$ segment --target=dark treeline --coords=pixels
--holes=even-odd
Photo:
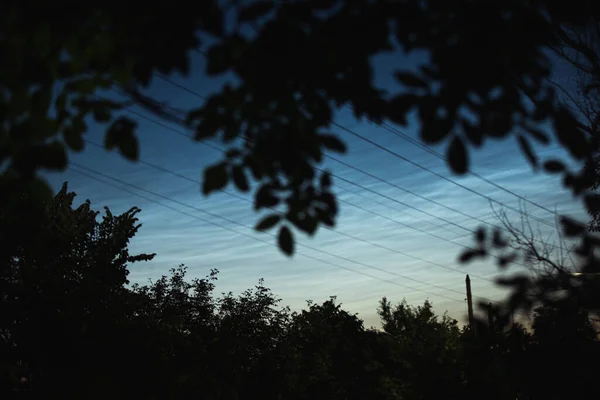
[[[212,270],[205,278],[188,279],[184,265],[173,269],[168,275],[144,285],[130,285],[127,279],[129,264],[152,259],[152,254],[131,255],[126,247],[139,228],[136,207],[121,215],[112,215],[107,208],[101,219],[88,202],[74,208],[74,196],[65,185],[48,206],[44,219],[26,236],[20,236],[18,250],[1,276],[0,327],[2,398],[123,399],[436,399],[537,399],[598,398],[600,388],[595,381],[600,344],[589,318],[582,311],[544,307],[536,309],[531,331],[518,324],[502,328],[479,323],[477,331],[459,327],[457,321],[445,315],[436,315],[429,300],[418,306],[381,299],[378,309],[382,329],[367,329],[358,317],[343,309],[334,297],[320,304],[308,302],[306,309],[292,313],[262,282],[239,295],[214,293],[218,271]]]

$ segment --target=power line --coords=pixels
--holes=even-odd
[[[242,224],[236,221],[174,199],[146,189],[84,166],[73,162],[71,164],[76,167],[103,177],[129,187],[145,192],[149,194],[194,210],[223,220],[235,225],[250,229],[254,228]],[[303,244],[298,243],[298,245],[327,255],[360,265],[367,268],[376,270],[414,281],[421,284],[445,290],[463,294],[462,292],[440,286],[435,285],[416,279],[407,277],[360,262]],[[413,290],[436,296],[445,298],[452,301],[461,302],[464,301],[436,293],[427,291],[393,281],[386,280],[351,269],[314,257],[299,253],[303,256],[357,273],[400,286]],[[191,214],[184,214],[205,222],[253,239],[265,243],[270,244],[270,243],[254,236],[240,232],[225,225],[218,224]],[[183,213],[182,211],[159,202],[155,200],[138,194],[133,191],[114,185],[110,185],[130,193],[149,201],[159,204],[177,212]],[[98,179],[81,171],[70,169],[75,172],[80,173],[98,181]],[[266,233],[274,237],[277,235]],[[99,181],[107,184],[107,182]]]
[[[331,174],[335,178],[358,187],[364,190],[375,194],[394,202],[413,209],[432,217],[438,219],[472,233],[476,233],[474,231],[425,211],[386,195],[377,192],[364,186],[346,179],[331,172]],[[400,225],[461,247],[468,250],[474,250],[473,248],[435,234],[423,229],[417,228],[399,221],[381,215],[342,199],[339,199],[340,202],[344,202],[352,206],[377,215]],[[153,119],[142,114],[125,107],[125,110],[139,117],[187,138],[192,138],[192,135],[169,126],[159,121]],[[217,151],[221,152],[224,150],[219,147],[203,141],[199,143]],[[519,262],[514,261],[513,264],[520,266],[526,269],[528,267]],[[492,254],[493,258],[500,260],[502,257]],[[488,279],[473,274],[472,276],[487,280]],[[320,171],[324,171],[321,168],[315,168]],[[380,247],[377,243],[372,245]],[[335,231],[342,235],[343,232]],[[245,201],[249,200],[239,197]],[[445,266],[442,268],[451,268]],[[399,252],[394,250],[390,251]]]
[[[383,150],[400,158],[409,163],[461,188],[522,215],[524,212],[465,186],[401,155],[390,150],[334,121],[333,125]],[[383,122],[380,126],[431,154],[447,162],[447,158],[441,154],[389,125]],[[512,191],[470,170],[470,174],[491,185],[522,200],[530,203],[554,215],[557,213]],[[207,100],[207,97],[176,82],[169,78],[159,74],[154,74],[159,78],[203,100]],[[448,209],[453,209],[438,202],[433,201],[392,183],[385,181],[389,184],[401,190],[414,195],[427,201],[433,202],[438,205]],[[556,225],[530,215],[529,217],[541,223],[556,229]],[[353,169],[358,169],[331,156],[324,156]],[[487,225],[494,225],[463,213],[454,209],[453,211],[477,220]],[[381,179],[364,171],[360,171],[367,175],[381,181]]]
[[[372,145],[393,155],[452,184],[504,207],[521,215],[525,215],[523,211],[515,208],[472,189],[440,174],[380,145],[369,139],[334,121],[332,124],[361,139]],[[398,189],[432,203],[478,221],[489,226],[499,228],[498,226],[450,207],[380,178],[374,175],[326,154],[325,157],[366,175],[381,182],[386,183]],[[433,155],[447,162],[446,157],[398,130],[384,123],[381,126],[400,137],[421,148]],[[514,192],[509,190],[474,172],[469,173],[477,177],[485,182],[518,198],[531,203],[555,215],[556,212],[548,209]],[[207,97],[176,82],[169,78],[159,74],[155,74],[156,76],[172,85],[181,89],[203,100],[207,100]],[[527,216],[556,230],[556,225],[531,215]],[[343,179],[338,176],[337,179]],[[446,222],[452,224],[451,222],[445,221]]]
[[[396,128],[382,122],[381,126],[385,129],[408,142],[419,147],[427,152],[448,163],[448,158],[426,145],[419,142]],[[533,205],[556,216],[557,212],[542,205],[498,184],[487,178],[473,171],[468,171],[469,174],[509,194]]]
[[[380,178],[373,174],[363,170],[341,160],[331,156],[328,157],[328,158],[344,166],[353,170],[364,174],[380,182],[385,183],[393,187],[426,201],[451,211],[479,222],[495,228],[500,229],[500,227],[496,225],[479,218],[463,212],[459,210],[419,194],[394,183]],[[467,229],[461,226],[458,227],[473,233],[473,230]],[[453,223],[447,222],[451,224]]]
[[[334,121],[332,124],[337,127],[366,142],[414,166],[438,177],[450,183],[474,194],[518,213],[523,215],[523,211],[507,205],[500,201],[494,199],[477,191],[457,182],[434,171],[433,170],[413,161],[406,157],[385,147],[374,141],[365,137],[346,127]],[[539,222],[554,228],[556,228],[555,225],[546,221],[529,215],[529,217]]]
[[[408,204],[386,195],[377,192],[360,184],[353,182],[338,175],[331,172],[332,176],[340,180],[358,187],[364,190],[385,198],[389,200],[420,212],[474,234],[476,232],[472,230],[443,218]],[[423,229],[417,228],[399,221],[374,213],[377,215],[400,225],[408,228],[464,248],[468,250],[473,250],[473,248],[469,247],[440,236]],[[141,118],[165,128],[187,138],[192,138],[192,135],[186,133],[155,120],[125,107],[125,110]],[[224,150],[219,147],[205,142],[199,142],[210,148],[221,152]],[[373,212],[364,208],[342,199],[339,199],[340,202],[344,202],[350,205],[374,214]],[[522,267],[527,268],[524,264],[515,261],[514,264]],[[501,257],[496,255],[492,255],[493,258],[500,259]],[[323,171],[321,168],[315,168],[316,170]],[[248,199],[241,198],[246,201]]]
[[[434,262],[426,260],[417,256],[412,255],[399,250],[387,247],[374,242],[359,238],[355,236],[324,226],[323,228],[342,236],[393,252],[415,260],[445,269],[463,274],[465,271]],[[139,163],[160,171],[170,174],[179,178],[200,185],[199,181],[188,177],[184,175],[150,162],[139,159]],[[430,234],[429,232],[419,229],[382,215],[350,202],[340,199],[341,201],[359,209],[372,214],[386,219],[399,224],[408,228],[413,229],[425,234]],[[226,190],[222,190],[223,193],[243,201],[251,203],[253,201]],[[467,249],[473,250],[472,248],[457,243],[443,237],[431,234],[436,238],[447,241],[453,244],[456,244]],[[494,280],[481,276],[471,274],[474,277],[491,282]],[[102,146],[92,141],[86,140],[86,142],[99,148],[102,148]],[[272,210],[278,212],[275,208],[267,207]],[[400,276],[407,279],[412,279],[401,275]],[[390,273],[390,271],[382,270],[382,271]]]

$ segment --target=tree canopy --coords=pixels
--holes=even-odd
[[[7,60],[1,66],[0,130],[0,160],[4,166],[0,183],[5,193],[20,193],[24,188],[50,198],[48,187],[35,180],[39,169],[63,170],[68,164],[68,151],[82,151],[90,118],[106,126],[105,147],[119,150],[127,159],[137,159],[136,121],[122,113],[129,103],[138,105],[157,115],[195,130],[195,140],[218,139],[228,147],[221,162],[204,169],[203,192],[208,194],[232,183],[239,191],[255,191],[255,209],[272,207],[277,210],[257,225],[262,231],[279,225],[279,246],[286,254],[293,254],[293,228],[312,235],[320,225],[333,226],[338,211],[328,172],[317,169],[326,151],[345,152],[346,145],[331,131],[333,110],[348,104],[357,118],[404,125],[410,111],[418,116],[420,137],[425,143],[446,143],[449,167],[458,175],[468,172],[470,150],[483,146],[488,138],[516,137],[530,163],[538,164],[530,142],[549,143],[550,135],[539,127],[549,122],[556,138],[577,161],[589,159],[588,134],[578,126],[576,116],[558,99],[548,79],[552,68],[546,50],[561,40],[556,31],[566,26],[579,27],[598,14],[596,3],[582,0],[567,3],[540,0],[518,1],[377,1],[269,0],[244,3],[208,1],[157,10],[141,10],[138,6],[102,7],[87,5],[75,9],[69,20],[46,18],[47,6],[4,5],[1,20],[0,50]],[[157,75],[192,74],[189,57],[192,51],[202,51],[207,57],[205,72],[209,77],[232,73],[239,83],[229,84],[183,116],[144,93]],[[415,72],[398,67],[393,76],[405,89],[396,93],[374,87],[371,57],[385,53],[407,54],[426,50],[430,59]],[[582,171],[567,171],[557,160],[544,164],[549,171],[565,173],[564,183],[578,193],[587,184]],[[124,102],[112,101],[98,95],[111,88],[123,94]],[[11,205],[10,195],[3,200],[3,208]]]
[[[212,399],[264,398],[269,399],[437,399],[448,395],[470,399],[538,399],[593,396],[600,394],[594,380],[599,368],[592,362],[600,350],[598,339],[584,311],[546,306],[536,309],[530,333],[521,326],[480,325],[476,334],[445,314],[437,315],[430,300],[415,307],[404,301],[395,304],[383,297],[378,308],[382,329],[366,329],[360,317],[345,310],[334,296],[321,303],[309,302],[303,310],[289,310],[261,279],[256,286],[237,295],[232,293],[214,294],[219,272],[211,269],[204,278],[190,278],[187,268],[181,264],[166,275],[142,285],[127,283],[128,269],[132,263],[150,260],[153,255],[131,255],[127,244],[139,229],[137,207],[117,216],[106,209],[101,219],[89,202],[74,206],[75,195],[64,186],[45,207],[44,229],[32,233],[12,255],[12,275],[2,275],[0,282],[0,391],[2,398],[28,399],[49,398],[111,398],[186,399],[198,397]],[[557,377],[548,386],[548,376]]]

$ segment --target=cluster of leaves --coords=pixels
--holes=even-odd
[[[106,148],[118,148],[126,158],[137,159],[136,122],[120,113],[125,104],[97,98],[97,91],[114,87],[125,95],[127,100],[155,114],[194,129],[197,141],[216,137],[229,147],[223,160],[205,170],[203,188],[205,194],[224,188],[231,180],[240,191],[255,189],[256,209],[280,206],[279,212],[264,219],[257,227],[264,230],[279,225],[279,245],[288,256],[294,252],[292,227],[312,235],[320,225],[333,226],[338,210],[328,177],[316,169],[327,151],[345,152],[345,144],[329,131],[335,109],[347,104],[352,107],[355,117],[405,125],[408,113],[416,110],[421,137],[426,143],[448,142],[448,162],[454,173],[465,173],[469,168],[469,148],[483,146],[485,139],[516,135],[529,161],[538,163],[529,139],[547,143],[550,137],[539,129],[540,123],[550,120],[560,143],[578,160],[588,158],[587,139],[569,110],[556,102],[552,88],[546,81],[551,69],[543,50],[557,41],[555,27],[567,24],[578,25],[597,9],[585,0],[570,2],[568,8],[553,1],[461,1],[449,3],[439,0],[416,2],[358,0],[350,2],[328,0],[259,1],[244,5],[207,1],[157,11],[128,7],[115,9],[90,5],[83,6],[67,21],[48,19],[42,13],[17,5],[4,7],[1,19],[0,51],[8,57],[0,68],[0,162],[8,167],[0,179],[3,189],[35,178],[39,168],[62,169],[67,165],[66,147],[76,152],[84,147],[83,135],[91,117],[106,126]],[[239,85],[228,85],[182,119],[162,103],[143,94],[155,74],[190,73],[189,53],[203,44],[197,39],[205,34],[215,39],[204,50],[207,56],[206,72],[210,77],[233,73]],[[394,94],[374,87],[371,57],[386,52],[406,54],[416,51],[428,51],[430,60],[415,73],[399,69],[394,75],[406,90]],[[564,182],[576,190],[581,183],[576,174],[560,171],[571,177]],[[233,17],[235,29],[225,29],[225,13]],[[254,27],[257,34],[250,36],[241,33],[246,26]],[[42,184],[36,185],[49,198]]]

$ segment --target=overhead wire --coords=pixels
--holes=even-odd
[[[432,217],[462,228],[463,229],[475,233],[475,231],[469,229],[425,211],[423,211],[415,207],[391,197],[377,192],[364,186],[343,178],[338,175],[331,173],[332,176],[343,181],[359,187],[364,190],[376,194],[389,200],[424,213]],[[380,216],[400,225],[427,235],[459,246],[465,249],[473,251],[473,248],[453,241],[425,230],[407,224],[378,214]],[[154,123],[182,136],[190,138],[193,137],[192,135],[169,126],[135,111],[129,109],[125,109],[129,112],[137,116],[150,122]],[[366,210],[366,208],[358,206],[346,200],[339,199],[340,202],[346,203],[354,207],[373,213],[372,211]],[[224,150],[215,145],[204,142],[199,142],[210,148],[218,151],[222,151]],[[528,267],[523,264],[515,261],[513,264],[526,268]],[[502,258],[492,253],[492,257],[499,260]],[[322,170],[318,168],[316,170]]]
[[[524,214],[523,210],[518,209],[468,187],[442,175],[410,159],[390,150],[344,126],[334,121],[332,124],[337,127],[380,149],[392,154],[401,159],[454,185],[470,192],[491,202],[522,215]],[[492,227],[499,229],[503,229],[497,225],[463,212],[398,185],[378,177],[375,175],[329,155],[323,157],[334,161],[346,167],[362,173],[380,182],[385,183],[402,191],[434,204]],[[167,77],[160,74],[155,74],[155,76],[176,87],[203,100],[207,100],[207,97]],[[384,123],[385,127],[405,139],[432,154],[441,157],[446,160],[442,155],[417,141],[409,136],[398,131]],[[533,202],[518,194],[500,186],[488,179],[481,176],[484,181],[520,199],[531,203],[537,206],[537,203]],[[529,215],[528,217],[538,222],[553,228],[557,228],[555,224],[546,221],[537,217]],[[556,212],[548,209],[542,206],[538,205],[547,211],[549,211],[556,216]],[[415,208],[403,202],[402,205],[415,209]],[[448,221],[443,221],[451,225],[457,225]],[[469,172],[473,175],[480,177],[474,172]],[[337,176],[339,180],[345,179]],[[421,209],[417,211],[424,213]],[[464,227],[458,227],[464,230]]]
[[[424,259],[399,250],[384,246],[374,242],[351,235],[347,233],[324,226],[323,228],[336,234],[395,253],[411,259],[462,274],[467,273],[460,269],[451,267]],[[188,177],[184,175],[153,163],[140,159],[139,158],[138,162],[149,167],[174,176],[192,183],[200,184],[200,181]],[[370,213],[376,216],[381,217],[400,224],[408,228],[417,230],[422,233],[429,234],[424,230],[422,230],[384,216],[360,206],[347,201],[342,201],[366,212]],[[221,190],[224,194],[246,202],[252,202],[251,200],[226,190]],[[493,280],[479,275],[471,274],[469,275],[486,281],[493,282]],[[104,148],[100,144],[86,140],[87,143],[99,148]],[[435,235],[434,237],[454,243],[458,244],[442,237]],[[267,207],[276,212],[280,212],[272,207]],[[466,246],[462,247],[472,249]]]
[[[234,225],[249,229],[253,229],[253,227],[245,225],[237,221],[206,210],[149,190],[139,186],[111,176],[71,161],[71,165],[83,170],[100,176],[106,179],[114,181],[120,184],[146,193],[163,199],[193,210],[215,217]],[[454,292],[460,294],[464,294],[463,292],[441,286],[436,285],[380,268],[323,250],[304,244],[298,243],[298,247],[303,247],[320,253],[368,268],[382,272],[442,290]],[[463,301],[437,293],[425,291],[421,289],[391,281],[395,284],[413,290],[459,302]],[[262,242],[270,243],[259,238],[240,232],[225,225],[217,224],[208,220],[202,219],[204,222],[215,225]],[[128,191],[136,196],[140,195],[132,191]],[[325,262],[325,260],[316,258],[318,261]],[[147,197],[146,200],[156,202]],[[381,278],[370,276],[376,280]],[[277,235],[266,233],[274,237]],[[300,253],[305,257],[308,255]],[[82,172],[75,170],[71,169],[76,172]],[[171,209],[177,210],[175,207]],[[355,272],[357,270],[350,270]]]

